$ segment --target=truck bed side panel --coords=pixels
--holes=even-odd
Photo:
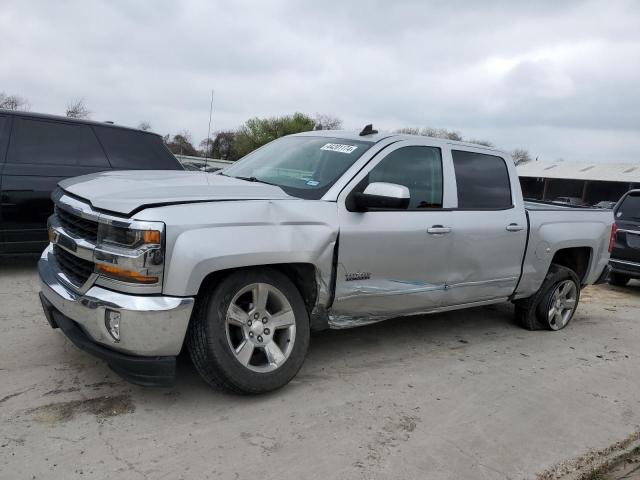
[[[523,266],[522,277],[514,296],[515,299],[528,297],[538,290],[544,279],[554,256],[558,250],[569,248],[585,247],[590,249],[590,257],[586,275],[581,279],[583,284],[589,284],[596,281],[607,264],[609,259],[608,251],[611,228],[614,221],[612,212],[607,210],[589,209],[581,209],[566,207],[527,205],[527,213],[530,225],[529,240]]]

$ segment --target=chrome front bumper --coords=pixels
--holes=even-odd
[[[38,264],[42,294],[51,305],[64,316],[76,322],[83,332],[93,341],[116,351],[138,356],[175,356],[180,352],[187,329],[194,302],[193,298],[123,294],[93,285],[84,293],[77,292],[67,285],[49,246],[43,253]],[[108,332],[105,323],[105,313],[106,309],[120,312],[120,341],[115,341]]]

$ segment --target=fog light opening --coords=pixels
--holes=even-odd
[[[105,325],[107,330],[116,343],[120,341],[120,324],[121,316],[120,312],[107,309],[105,312]]]

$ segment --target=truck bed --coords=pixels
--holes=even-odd
[[[539,288],[548,270],[549,265],[560,251],[578,246],[589,250],[589,263],[578,273],[583,284],[590,284],[596,281],[607,264],[609,257],[608,251],[611,229],[614,222],[613,211],[605,209],[555,204],[547,202],[524,201],[529,229],[529,233],[520,282],[514,298],[523,298],[529,296]]]
[[[525,209],[528,211],[555,211],[559,210],[564,211],[574,210],[583,211],[593,211],[606,212],[610,210],[586,206],[581,206],[564,204],[560,204],[551,202],[530,200],[524,200]]]

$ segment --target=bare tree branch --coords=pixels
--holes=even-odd
[[[469,143],[480,145],[488,147],[494,147],[494,144],[491,142],[487,140],[477,139],[472,139],[468,140],[465,140]]]
[[[7,95],[3,92],[0,92],[0,109],[17,110],[21,110],[26,111],[30,110],[30,105],[28,101],[24,98],[17,95]]]
[[[511,155],[514,161],[515,165],[523,164],[532,161],[532,159],[528,151],[524,149],[514,149],[511,153]]]
[[[314,118],[315,124],[315,130],[338,130],[342,128],[342,120],[332,115],[326,114],[321,114],[317,113]]]
[[[71,118],[86,119],[90,117],[91,112],[86,106],[83,98],[81,98],[67,103],[66,110],[66,116]]]

